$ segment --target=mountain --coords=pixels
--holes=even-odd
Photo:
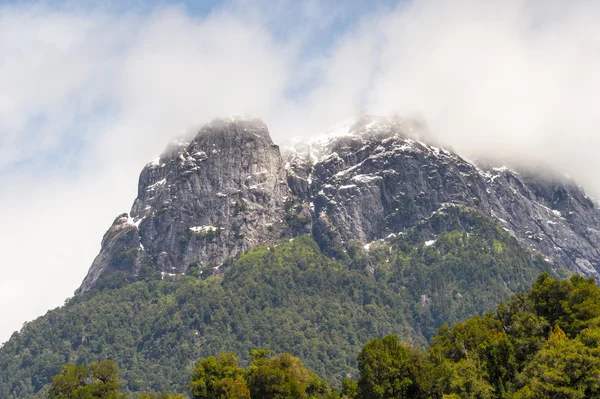
[[[357,241],[364,244],[401,232],[429,218],[449,204],[459,204],[477,209],[492,218],[518,239],[521,244],[542,254],[551,262],[561,262],[574,272],[599,279],[600,212],[598,206],[571,180],[544,178],[530,173],[513,171],[505,167],[483,169],[454,153],[419,140],[419,128],[409,123],[374,117],[366,117],[328,137],[315,141],[301,151],[289,152],[288,178],[292,192],[299,197],[301,202],[310,204],[315,227],[313,231],[318,241],[327,237],[334,246],[344,246],[347,242]]]
[[[257,245],[266,245],[284,237],[312,234],[326,254],[341,258],[350,245],[364,246],[415,226],[451,204],[467,206],[482,212],[498,222],[524,246],[542,254],[551,263],[562,263],[573,272],[600,279],[600,209],[580,188],[570,180],[543,178],[530,173],[513,171],[505,167],[484,169],[452,152],[420,140],[421,128],[414,123],[368,115],[325,136],[282,151],[271,140],[267,127],[260,120],[218,119],[203,127],[190,142],[173,142],[160,157],[146,166],[140,176],[137,197],[129,214],[119,215],[103,238],[102,248],[77,293],[89,291],[100,278],[120,269],[134,281],[145,268],[171,275],[185,274],[191,264],[212,265],[216,274],[225,259],[237,256]]]
[[[357,375],[356,358],[363,344],[375,337],[395,334],[421,348],[443,323],[463,320],[482,311],[493,310],[498,302],[509,299],[512,293],[528,289],[540,273],[547,272],[556,277],[565,277],[566,271],[560,266],[555,269],[541,257],[532,257],[513,237],[484,215],[465,207],[449,206],[426,222],[386,242],[373,243],[367,252],[360,247],[349,249],[347,259],[335,260],[323,253],[316,242],[308,235],[284,239],[273,245],[254,247],[234,261],[226,261],[222,277],[211,275],[212,268],[191,267],[186,275],[171,276],[149,273],[140,281],[129,283],[123,272],[113,273],[94,289],[74,297],[64,305],[27,324],[0,348],[0,397],[10,399],[41,398],[51,378],[66,361],[81,365],[110,358],[119,365],[127,391],[160,391],[185,392],[194,365],[201,358],[231,349],[247,364],[249,350],[263,347],[277,353],[289,352],[304,359],[308,367],[337,386],[347,374]],[[436,241],[428,240],[431,231],[437,231]]]
[[[118,216],[102,240],[101,252],[95,260],[77,293],[87,292],[103,276],[118,270],[125,271],[130,278],[136,278],[144,266],[168,274],[183,274],[192,263],[220,265],[227,258],[239,255],[255,245],[272,242],[284,234],[284,201],[289,192],[284,165],[277,146],[273,144],[265,125],[257,120],[236,120],[227,122],[218,120],[202,128],[191,142],[174,141],[157,160],[146,165],[140,176],[137,196],[130,213]]]
[[[312,370],[338,384],[347,373],[356,373],[356,356],[364,342],[393,333],[422,347],[442,324],[465,320],[471,315],[494,309],[497,303],[529,288],[542,271],[561,278],[573,272],[598,278],[600,215],[599,207],[572,181],[476,164],[434,144],[414,122],[370,116],[316,139],[279,150],[262,121],[234,118],[216,120],[202,128],[190,141],[174,141],[158,159],[144,166],[132,210],[117,217],[103,238],[101,250],[73,299],[26,325],[0,348],[0,398],[38,397],[60,366],[68,361],[83,364],[108,358],[115,360],[123,372],[127,390],[184,390],[189,372],[198,358],[233,349],[244,362],[250,349],[260,347],[301,356]]]

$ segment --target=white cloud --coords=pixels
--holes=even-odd
[[[280,48],[261,26],[223,11],[201,19],[193,18],[178,8],[162,9],[145,16],[118,16],[96,11],[73,10],[54,12],[41,6],[0,8],[0,52],[8,61],[0,64],[0,174],[3,189],[0,193],[0,251],[3,255],[0,297],[3,319],[0,329],[0,342],[24,322],[63,302],[79,284],[97,252],[103,234],[117,214],[127,211],[136,193],[138,173],[146,161],[161,152],[171,138],[185,129],[223,114],[268,114],[282,96],[287,75],[288,50]],[[62,159],[73,145],[80,146],[74,159]]]
[[[206,17],[191,16],[183,7],[168,7],[118,14],[108,9],[65,7],[54,11],[43,5],[0,6],[0,231],[0,252],[3,256],[0,284],[1,342],[24,322],[59,304],[76,289],[99,248],[101,237],[116,215],[128,210],[136,193],[137,176],[144,163],[162,150],[172,135],[223,114],[251,114],[266,119],[276,140],[315,133],[370,106],[374,111],[423,115],[434,134],[463,152],[498,155],[549,163],[579,179],[592,193],[600,194],[594,171],[600,166],[594,150],[599,143],[600,113],[595,109],[600,97],[600,3],[585,1],[507,1],[499,2],[415,0],[392,8],[383,6],[367,9],[364,2],[343,3],[310,0],[299,7],[298,2],[251,2],[240,0],[221,6]]]

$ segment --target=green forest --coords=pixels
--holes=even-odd
[[[188,275],[164,279],[153,270],[143,270],[143,281],[131,282],[117,272],[107,277],[91,292],[71,298],[64,305],[27,324],[0,348],[0,397],[8,399],[43,398],[54,375],[67,363],[78,367],[111,359],[119,367],[123,393],[156,392],[186,393],[198,359],[233,351],[243,369],[257,365],[251,350],[259,348],[278,354],[288,353],[302,360],[307,367],[331,386],[340,389],[348,375],[362,375],[360,354],[370,340],[395,335],[415,349],[424,350],[428,343],[440,348],[438,356],[452,358],[442,338],[451,341],[455,330],[445,330],[442,325],[465,321],[471,316],[494,310],[498,303],[509,300],[513,294],[528,290],[543,271],[553,278],[567,277],[565,269],[523,249],[513,237],[484,215],[463,207],[450,207],[415,228],[386,240],[372,243],[368,249],[353,244],[336,259],[328,256],[309,235],[287,239],[269,247],[258,247],[223,265],[224,276],[211,274],[212,266],[191,265]],[[482,377],[478,386],[510,392],[517,375],[530,371],[520,369],[529,352],[515,343],[515,364],[499,377]],[[465,359],[456,359],[455,373],[467,375],[476,364],[469,348]],[[557,320],[541,314],[549,324],[540,326],[540,343]],[[469,323],[491,327],[495,318],[486,316]],[[559,324],[570,339],[576,339],[570,326]],[[538,341],[523,338],[533,349]],[[519,312],[508,308],[510,318]]]
[[[249,367],[241,368],[233,352],[220,353],[200,360],[193,370],[185,393],[177,395],[166,393],[144,393],[136,396],[141,399],[157,398],[172,399],[190,396],[195,399],[323,399],[346,398],[350,399],[433,398],[572,398],[600,398],[600,290],[593,280],[575,276],[567,280],[553,280],[545,273],[538,278],[530,292],[515,295],[511,300],[498,306],[496,311],[473,317],[462,323],[441,327],[429,346],[422,350],[391,335],[371,340],[363,346],[357,357],[358,376],[345,378],[339,388],[331,386],[306,368],[301,360],[287,353],[273,357],[268,350],[251,350]],[[114,361],[91,363],[89,368],[67,364],[59,375],[53,377],[48,393],[48,399],[110,399],[125,398]]]

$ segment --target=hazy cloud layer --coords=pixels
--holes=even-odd
[[[600,26],[600,3],[587,1],[412,1],[393,6],[388,1],[368,9],[363,2],[344,3],[317,1],[252,2],[239,0],[219,6],[206,16],[195,16],[179,5],[123,10],[66,6],[54,11],[43,3],[0,7],[0,250],[2,254],[0,288],[0,343],[23,323],[62,303],[80,283],[99,248],[100,239],[116,215],[129,209],[136,192],[138,174],[145,162],[160,153],[172,136],[217,116],[235,114],[260,116],[268,123],[275,141],[321,133],[333,124],[369,108],[374,112],[417,115],[426,120],[434,135],[468,156],[483,154],[552,165],[578,179],[592,194],[600,195],[597,179],[600,117]]]

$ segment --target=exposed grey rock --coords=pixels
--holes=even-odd
[[[101,250],[93,262],[81,286],[75,293],[80,294],[90,289],[98,280],[103,275],[108,275],[116,271],[123,271],[126,273],[137,273],[143,262],[148,260],[146,254],[141,247],[138,227],[126,213],[118,216],[104,236],[101,245]]]
[[[392,233],[401,232],[427,218],[448,204],[460,204],[478,209],[496,220],[525,246],[544,255],[549,262],[559,261],[575,272],[600,279],[600,211],[596,203],[587,197],[581,188],[569,180],[544,178],[530,173],[513,171],[506,168],[479,167],[454,153],[419,140],[418,131],[403,122],[371,117],[362,119],[346,128],[346,134],[337,134],[315,140],[309,145],[287,154],[288,180],[293,193],[312,205],[315,219],[315,237],[324,237],[327,245],[346,245],[352,242],[362,244],[381,239]]]
[[[284,236],[312,233],[323,249],[333,256],[340,256],[351,243],[363,245],[405,230],[427,219],[448,205],[457,204],[477,209],[494,219],[526,247],[545,256],[549,262],[561,262],[574,272],[600,279],[600,211],[597,204],[569,179],[544,178],[528,172],[478,165],[434,144],[420,125],[407,121],[373,117],[365,117],[330,134],[289,148],[281,155],[261,120],[217,120],[202,128],[191,142],[178,141],[171,144],[159,158],[146,166],[140,175],[138,194],[130,213],[119,216],[104,237],[102,247],[78,293],[89,291],[103,274],[122,269],[134,280],[144,265],[164,274],[183,274],[194,263],[217,267],[227,258],[238,255],[255,245],[272,243]]]
[[[284,165],[277,146],[272,142],[266,126],[259,120],[217,120],[203,127],[190,143],[178,142],[171,144],[159,159],[146,165],[140,176],[137,196],[130,213],[129,224],[114,224],[105,237],[100,255],[95,260],[78,293],[88,291],[103,273],[113,271],[111,267],[117,247],[125,245],[145,254],[149,266],[162,273],[182,274],[194,263],[218,266],[227,258],[238,255],[255,245],[272,242],[286,233],[284,201],[289,194]],[[136,277],[140,267],[132,263],[119,265],[132,278]],[[127,220],[127,214],[117,220]]]

